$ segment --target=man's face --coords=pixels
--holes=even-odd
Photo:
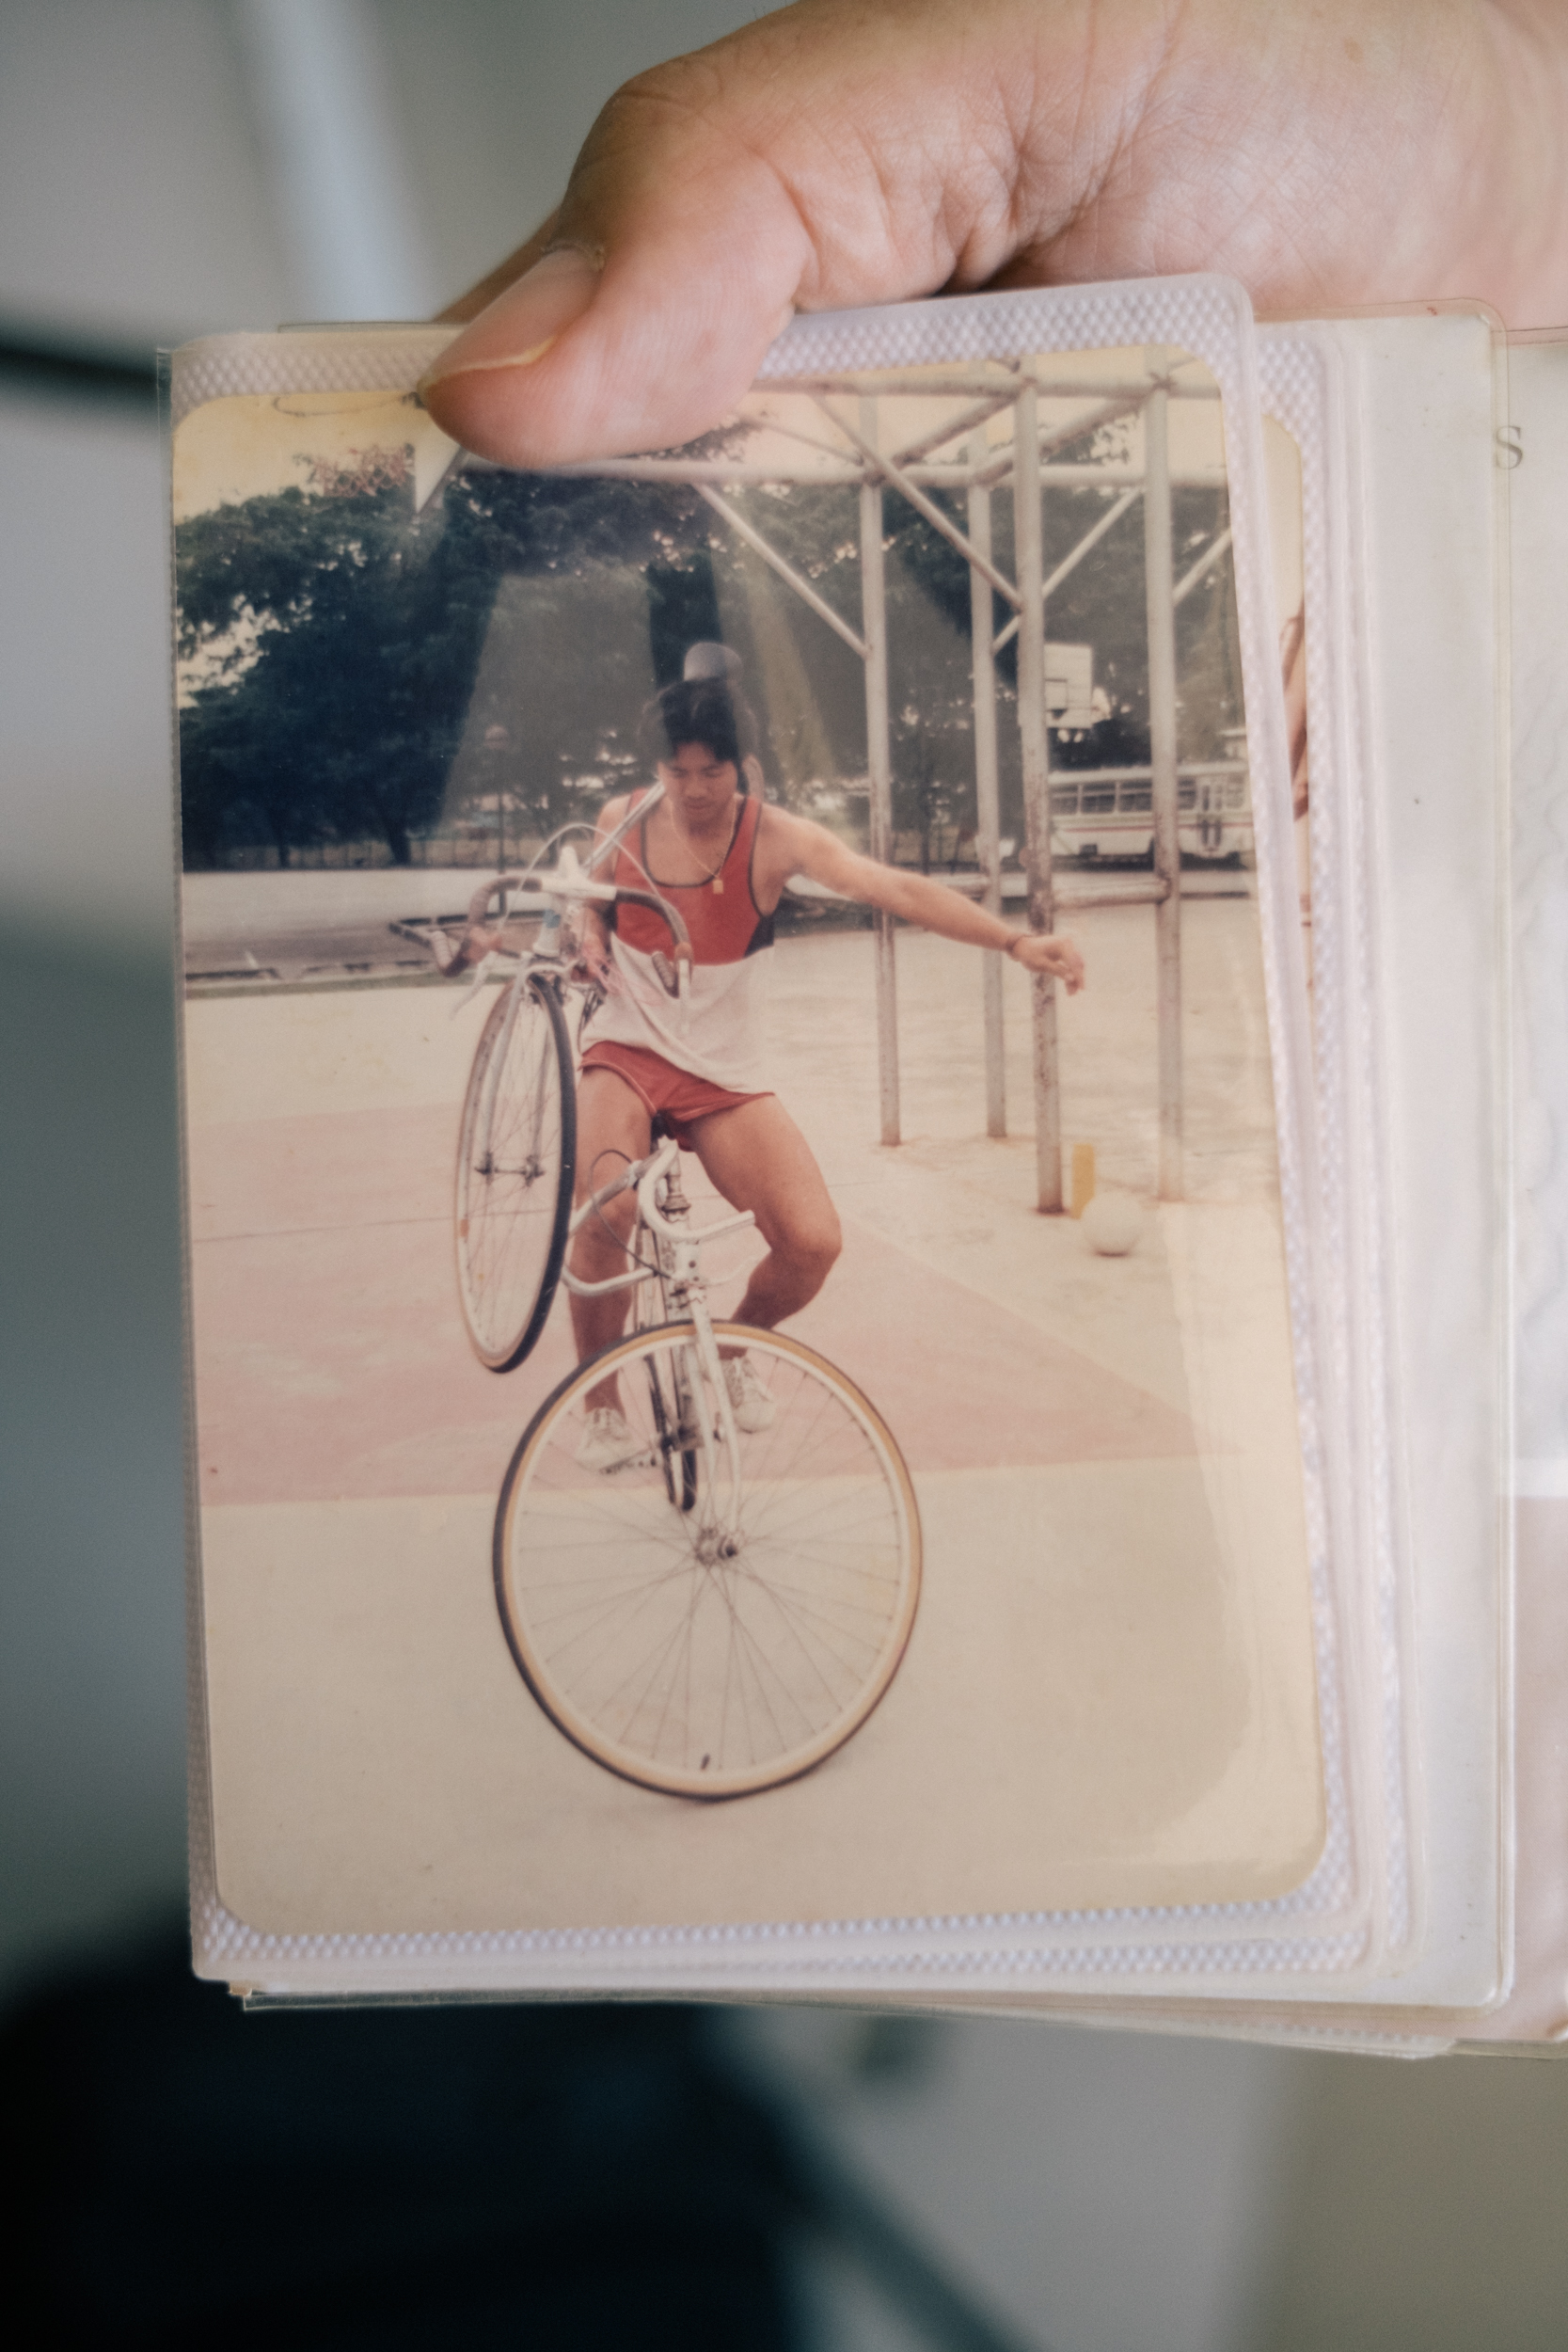
[[[739,785],[736,763],[720,759],[708,746],[689,742],[676,747],[669,758],[658,763],[658,773],[676,815],[687,827],[704,829],[728,810]]]

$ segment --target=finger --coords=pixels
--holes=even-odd
[[[1220,268],[1241,278],[1260,306],[1285,316],[1327,306],[1481,294],[1519,323],[1568,306],[1568,10],[1527,0],[1297,0],[1264,9],[1248,0],[796,0],[798,4],[625,87],[594,124],[538,261],[501,293],[449,348],[423,389],[436,422],[469,447],[514,464],[546,464],[679,444],[713,425],[734,405],[793,310],[888,302],[949,289]]]
[[[852,9],[838,0],[800,0],[800,4],[626,86],[602,113],[578,163],[546,251],[447,351],[422,389],[436,422],[468,446],[514,464],[543,463],[676,444],[710,426],[748,387],[768,346],[798,308],[838,307],[927,294],[949,283],[981,284],[1017,251],[1018,89],[1034,82],[1031,49],[998,33],[1022,22],[1035,40],[1046,16],[1082,17],[1083,8],[980,0],[961,15],[941,0],[900,0]]]

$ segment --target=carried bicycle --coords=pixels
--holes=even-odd
[[[488,1015],[470,1075],[459,1135],[458,1280],[472,1344],[492,1370],[521,1362],[542,1329],[560,1279],[579,1294],[633,1293],[636,1327],[571,1373],[544,1402],[522,1435],[503,1481],[493,1535],[494,1583],[506,1637],[527,1686],[564,1736],[604,1767],[653,1789],[709,1800],[754,1793],[807,1772],[854,1734],[888,1690],[910,1638],[919,1594],[922,1533],[911,1482],[897,1445],[876,1409],[843,1373],[794,1338],[711,1319],[702,1259],[706,1247],[754,1223],[748,1211],[695,1226],[674,1140],[665,1137],[571,1211],[575,1135],[573,1067],[563,993],[578,984],[560,942],[561,909],[572,899],[626,898],[656,904],[672,919],[671,993],[683,989],[685,926],[656,894],[615,890],[569,859],[547,877],[503,877],[474,895],[467,938],[484,945],[479,971],[505,952],[483,927],[499,892],[504,920],[515,890],[541,900],[545,926]],[[569,1237],[630,1189],[637,1201],[626,1272],[588,1284],[563,1266]],[[608,1463],[586,1445],[588,1414],[612,1387],[627,1435],[624,1454]],[[758,1426],[740,1428],[725,1365],[748,1356],[766,1399]]]
[[[576,1162],[574,1056],[566,1008],[569,992],[591,993],[563,937],[564,915],[573,905],[593,900],[641,903],[659,913],[672,928],[673,956],[658,960],[672,996],[685,997],[689,982],[689,943],[680,913],[658,895],[594,881],[594,874],[661,794],[659,787],[582,863],[563,841],[555,869],[497,876],[473,893],[462,939],[427,932],[441,969],[472,967],[476,990],[499,968],[514,967],[482,1030],[465,1095],[457,1157],[455,1228],[459,1299],[471,1343],[482,1363],[501,1374],[525,1359],[542,1332],[557,1290],[565,1248]],[[505,946],[505,926],[517,915],[543,917],[532,946],[520,949]]]

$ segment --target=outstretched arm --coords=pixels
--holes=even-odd
[[[1561,0],[800,0],[705,49],[641,75],[611,98],[590,134],[557,214],[475,294],[490,304],[441,358],[426,390],[436,421],[471,449],[514,464],[546,464],[677,444],[714,425],[747,388],[768,343],[795,312],[979,289],[1218,268],[1241,278],[1259,309],[1275,313],[1452,296],[1482,297],[1516,327],[1568,321],[1568,8]]]
[[[1069,938],[1016,930],[955,889],[851,851],[827,829],[782,811],[769,811],[768,864],[782,874],[800,872],[842,896],[890,912],[900,918],[961,943],[1006,953],[1030,971],[1061,978],[1071,994],[1085,985],[1085,961]]]

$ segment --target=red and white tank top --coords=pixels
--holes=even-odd
[[[680,912],[689,933],[693,956],[690,993],[685,1009],[665,991],[653,963],[656,952],[668,959],[673,944],[667,924],[653,911],[630,904],[612,908],[612,961],[620,986],[595,1012],[583,1042],[615,1041],[653,1051],[673,1065],[734,1092],[763,1091],[767,992],[774,933],[773,916],[759,910],[753,889],[754,850],[763,803],[749,794],[740,799],[730,845],[721,867],[705,880],[677,884],[658,877],[649,861],[646,820],[618,851],[610,879],[628,889],[653,886]]]

